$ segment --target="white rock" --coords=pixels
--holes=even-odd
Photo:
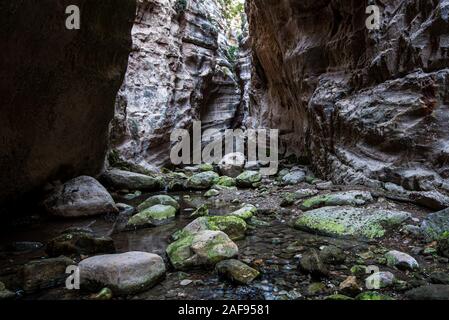
[[[166,269],[163,259],[159,256],[155,254],[143,252],[129,252],[121,254],[115,254],[95,256],[84,260],[79,263],[81,286],[95,290],[101,287],[108,287],[116,294],[132,294],[146,290],[150,288],[158,282],[165,275]]]
[[[387,264],[391,267],[397,267],[398,269],[405,270],[414,270],[419,268],[419,265],[415,258],[405,253],[399,251],[393,250],[394,251],[389,251],[385,256],[387,260]]]
[[[390,272],[376,272],[369,276],[365,281],[366,288],[370,290],[376,290],[392,286],[395,280],[395,276]]]

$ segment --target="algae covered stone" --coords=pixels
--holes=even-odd
[[[234,187],[236,186],[236,182],[235,178],[230,177],[226,176],[221,176],[216,184],[223,187]]]
[[[163,224],[172,220],[176,215],[177,210],[174,207],[166,205],[155,205],[137,214],[130,218],[127,224],[127,228],[136,228],[150,226],[157,226]]]
[[[187,188],[193,189],[196,190],[203,190],[211,188],[211,187],[219,181],[219,176],[217,173],[210,171],[206,171],[208,172],[204,172],[196,174],[192,176],[187,180],[186,184]]]
[[[247,229],[247,225],[245,221],[239,217],[231,216],[208,216],[206,217],[200,217],[193,221],[185,227],[184,226],[183,232],[191,233],[191,234],[206,230],[222,231],[228,235],[232,240],[237,240],[241,239],[245,237],[245,233]]]
[[[370,193],[365,191],[348,191],[346,192],[342,192],[334,193],[323,195],[316,196],[306,200],[300,205],[300,209],[305,211],[327,206],[343,206],[347,205],[354,206],[360,206],[369,203],[373,202],[374,200]]]
[[[236,182],[237,186],[245,188],[248,187],[253,187],[260,183],[262,179],[262,176],[260,172],[254,171],[245,171],[236,178]]]
[[[257,212],[257,208],[253,205],[249,204],[245,204],[243,207],[229,214],[231,216],[235,216],[240,218],[246,221],[252,218]]]
[[[217,264],[215,269],[219,275],[226,278],[231,281],[236,283],[245,285],[250,283],[260,275],[259,271],[255,270],[239,260],[231,259],[222,261]]]
[[[238,247],[224,232],[218,231],[205,230],[192,234],[184,233],[184,236],[168,246],[166,252],[174,268],[178,270],[185,270],[193,267],[208,266],[213,266],[220,261],[233,258],[238,254]]]
[[[112,238],[105,236],[96,236],[92,233],[88,232],[77,231],[73,232],[68,232],[60,235],[54,238],[47,243],[46,252],[50,257],[57,257],[63,255],[81,254],[88,255],[103,253],[115,253],[115,248],[114,243]]]
[[[325,207],[318,209],[309,211],[300,216],[295,223],[295,228],[305,231],[328,236],[341,237],[359,237],[371,239],[383,237],[389,231],[400,226],[405,221],[410,218],[410,214],[406,212],[373,208],[334,207]]]
[[[136,209],[140,212],[149,208],[156,205],[163,205],[172,206],[177,210],[181,209],[179,204],[175,199],[170,196],[166,195],[156,195],[151,197],[150,197],[139,205]]]
[[[425,237],[429,241],[437,240],[449,234],[449,208],[441,211],[430,214],[424,219],[421,225],[421,230]]]

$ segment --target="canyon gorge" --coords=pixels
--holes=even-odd
[[[0,297],[40,299],[109,299],[121,296],[143,299],[333,299],[337,300],[416,299],[449,299],[448,259],[449,248],[449,0],[393,0],[389,1],[323,0],[109,0],[27,0],[0,4],[2,49],[0,95],[4,107],[0,122],[1,142],[0,213],[8,221],[0,241]],[[170,162],[171,134],[176,129],[192,130],[193,121],[201,121],[203,130],[214,129],[221,134],[230,129],[279,129],[279,170],[274,176],[261,176],[259,163],[224,159],[222,163],[176,166]],[[61,280],[66,266],[78,264],[88,291],[64,291]],[[66,6],[77,5],[81,13],[81,30],[64,29]],[[136,265],[131,283],[121,284],[114,268],[122,263]],[[377,5],[381,12],[379,29],[366,28],[368,5]],[[38,267],[47,270],[41,279],[31,277]],[[373,267],[376,285],[370,276]]]

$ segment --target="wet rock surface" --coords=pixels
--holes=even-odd
[[[325,189],[318,188],[319,181],[312,179],[293,185],[284,185],[279,177],[264,178],[264,183],[254,188],[223,188],[215,197],[204,197],[205,190],[149,193],[128,197],[130,190],[109,190],[115,201],[128,211],[134,208],[150,206],[147,210],[155,206],[178,205],[180,210],[171,207],[175,215],[163,224],[153,225],[149,228],[125,228],[133,213],[108,214],[76,220],[42,217],[36,222],[30,221],[30,232],[23,233],[12,228],[0,237],[0,280],[10,292],[14,293],[24,289],[23,278],[22,267],[34,260],[51,266],[34,268],[28,275],[37,270],[49,270],[40,274],[38,283],[30,283],[22,298],[93,299],[266,299],[274,300],[293,299],[353,299],[366,300],[409,299],[407,292],[425,285],[447,285],[447,259],[439,248],[438,244],[406,232],[405,224],[419,229],[429,210],[409,203],[392,201],[378,196],[378,189],[354,190],[349,187],[331,184]],[[143,289],[118,292],[103,278],[90,287],[89,292],[64,290],[65,269],[67,264],[76,264],[103,255],[95,245],[97,239],[108,238],[112,242],[118,255],[135,251],[155,254],[161,257],[166,269],[165,276]],[[399,212],[401,219],[393,219],[395,223],[379,224],[386,232],[374,241],[356,232],[349,238],[338,235],[324,236],[314,230],[294,229],[297,220],[315,210],[359,212],[361,218],[374,213]],[[367,203],[333,207],[325,207],[304,212],[300,209],[301,203],[310,198],[335,194],[336,192],[357,194],[364,192],[374,195]],[[65,234],[88,234],[89,241],[59,241],[65,249],[60,251],[74,259],[64,258],[53,265],[48,257],[55,240]],[[45,245],[29,250],[13,250],[9,243],[21,242],[39,242]],[[413,260],[396,254],[395,262],[388,256],[397,251],[406,254],[419,263],[419,269],[415,268]],[[295,199],[289,207],[282,206],[285,194],[293,194]],[[241,279],[240,267],[248,271],[249,278]],[[157,177],[165,180],[176,173],[167,172]],[[200,218],[191,216],[198,209],[206,215]],[[189,176],[199,174],[180,170],[177,174]],[[351,216],[352,225],[357,225],[359,215]],[[40,221],[46,221],[41,229],[32,226]],[[111,263],[111,269],[97,274],[115,273]],[[228,265],[230,258],[240,262]],[[380,278],[381,287],[374,289]],[[129,280],[140,278],[129,275]],[[298,190],[302,190],[298,199],[296,195]],[[222,272],[216,273],[220,265]],[[380,213],[376,217],[385,217]]]

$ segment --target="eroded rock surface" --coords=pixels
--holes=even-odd
[[[252,83],[250,117],[254,124],[281,129],[281,146],[287,155],[293,153],[300,157],[307,155],[318,172],[337,183],[353,183],[380,185],[384,182],[393,182],[409,190],[426,191],[437,189],[446,195],[449,175],[448,158],[449,135],[447,128],[449,103],[449,79],[448,30],[449,22],[447,1],[390,1],[381,3],[382,24],[379,31],[369,31],[365,26],[366,1],[338,0],[298,1],[294,0],[277,1],[248,0],[247,9],[253,52]]]

